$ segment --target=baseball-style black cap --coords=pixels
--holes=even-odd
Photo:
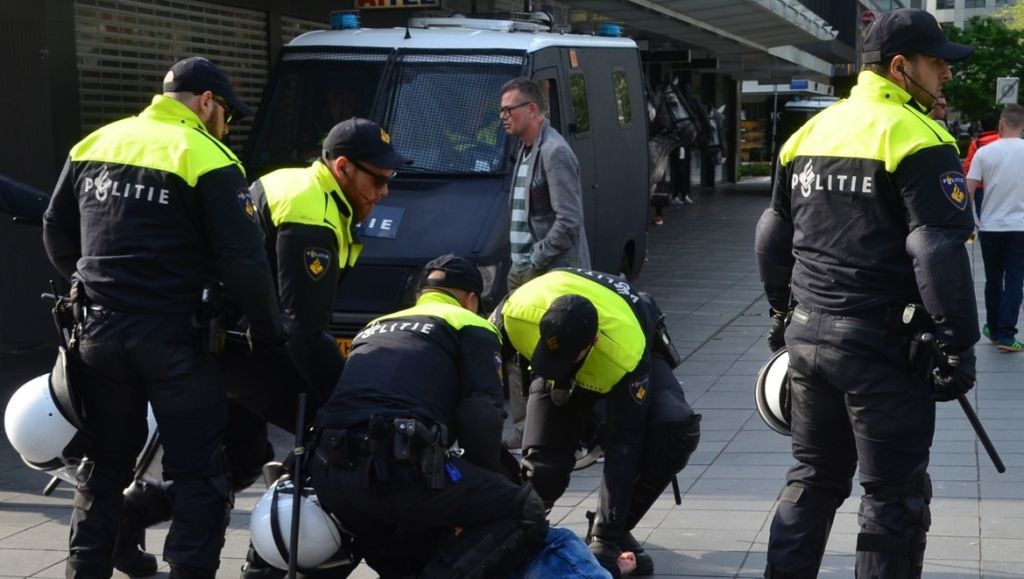
[[[895,10],[881,14],[866,32],[862,47],[862,60],[864,64],[880,63],[891,56],[921,54],[936,57],[952,62],[963,60],[972,54],[974,48],[949,41],[934,17],[925,10],[906,8]]]
[[[198,94],[208,90],[225,100],[239,118],[249,117],[254,114],[254,110],[244,103],[235,93],[225,72],[208,59],[201,57],[190,57],[177,62],[170,69],[165,76],[163,82],[163,92],[190,92]]]
[[[483,282],[481,273],[468,259],[452,254],[447,254],[434,259],[427,263],[424,268],[422,288],[430,287],[456,289],[481,294],[483,290]],[[429,274],[435,271],[444,272],[442,277],[428,278]]]
[[[568,377],[573,368],[580,353],[594,342],[598,331],[598,314],[593,304],[583,296],[572,294],[559,297],[550,305],[540,321],[540,339],[532,355],[531,366],[536,374],[547,379],[558,380]]]
[[[364,161],[380,168],[396,170],[413,162],[395,151],[391,144],[390,135],[375,122],[363,118],[353,117],[337,124],[331,129],[323,143],[323,153],[325,157],[331,159],[344,156],[353,161]]]

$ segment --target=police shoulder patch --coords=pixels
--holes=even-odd
[[[304,262],[306,270],[309,275],[314,281],[318,281],[323,278],[331,263],[331,255],[329,251],[323,248],[314,247],[304,249]]]
[[[649,375],[644,375],[636,378],[629,383],[629,389],[632,399],[639,404],[643,404],[649,392]]]
[[[940,177],[940,186],[944,194],[956,208],[963,212],[966,209],[968,200],[966,180],[962,173],[954,171],[944,173]]]
[[[255,204],[248,189],[240,189],[236,194],[236,200],[244,213],[252,222],[256,223],[257,213]]]

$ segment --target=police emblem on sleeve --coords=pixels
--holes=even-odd
[[[940,175],[940,185],[944,194],[960,211],[964,211],[967,207],[968,191],[965,178],[963,174],[959,172],[948,172]]]
[[[255,223],[256,221],[256,207],[248,189],[240,189],[236,194],[236,200],[242,210],[249,219]]]
[[[331,261],[331,254],[326,249],[320,248],[307,248],[304,252],[304,261],[307,272],[314,281],[319,281],[327,271]]]
[[[629,389],[632,399],[639,404],[643,404],[649,392],[649,376],[638,377],[629,383]]]

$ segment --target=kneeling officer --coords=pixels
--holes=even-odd
[[[608,415],[604,467],[597,515],[589,547],[603,567],[618,578],[617,558],[622,551],[635,551],[637,558],[636,574],[653,574],[653,563],[630,532],[684,466],[699,442],[700,415],[694,413],[671,369],[680,362],[664,328],[663,316],[651,297],[636,291],[626,282],[606,274],[576,269],[556,269],[521,286],[497,308],[492,318],[508,337],[507,343],[531,362],[533,376],[527,404],[527,420],[523,441],[525,474],[549,506],[566,490],[574,463],[574,452],[581,422],[596,401],[607,396]]]
[[[465,259],[448,254],[427,264],[421,293],[414,307],[374,320],[356,336],[343,374],[331,397],[318,416],[318,439],[310,474],[321,503],[356,537],[355,550],[383,577],[406,576],[458,578],[502,577],[541,549],[547,530],[544,506],[530,485],[521,487],[502,474],[500,459],[503,414],[499,337],[494,327],[477,314],[483,283],[479,271]],[[448,445],[457,440],[465,454],[449,456]]]

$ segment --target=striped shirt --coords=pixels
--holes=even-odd
[[[527,209],[528,181],[528,170],[531,151],[522,156],[517,168],[513,188],[510,230],[511,260],[513,271],[523,271],[531,265],[531,256],[534,239],[529,227],[529,217]]]

